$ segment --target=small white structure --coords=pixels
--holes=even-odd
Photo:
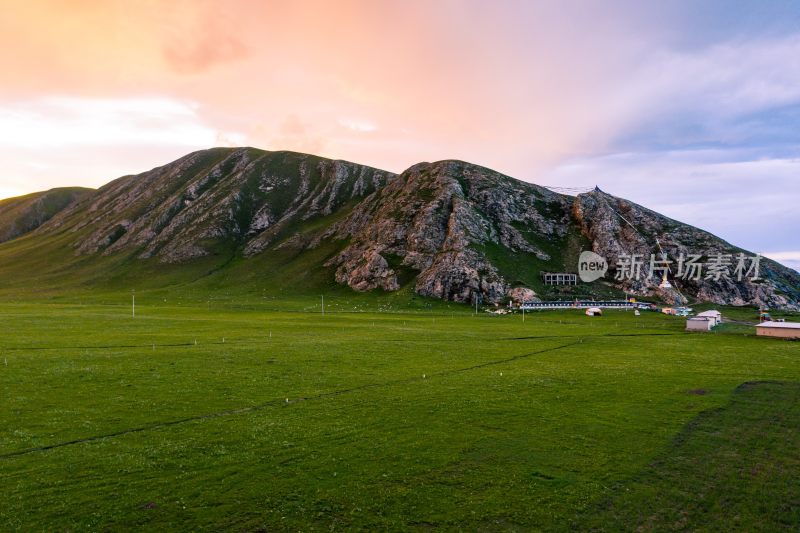
[[[596,307],[591,307],[586,309],[585,314],[588,316],[602,316],[602,311],[600,308]]]
[[[768,321],[756,325],[757,336],[766,336],[791,339],[800,339],[800,323]]]
[[[697,318],[704,318],[702,317],[708,318],[713,321],[711,327],[715,326],[722,322],[722,313],[716,310],[703,311],[705,312],[698,313]]]
[[[710,331],[714,325],[713,320],[708,317],[693,317],[687,319],[686,326],[686,331]]]
[[[541,272],[542,281],[547,285],[577,285],[577,274],[567,273],[561,273]]]

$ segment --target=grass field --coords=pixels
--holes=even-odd
[[[683,319],[648,313],[611,312],[594,320],[574,310],[509,316],[472,315],[467,307],[416,301],[417,307],[332,296],[324,317],[315,298],[277,303],[266,298],[240,305],[225,299],[155,292],[141,295],[135,320],[124,295],[32,303],[1,303],[0,403],[0,530],[228,530],[232,531],[388,529],[505,530],[795,530],[800,522],[800,408],[800,344],[754,337],[754,328],[732,325],[712,334],[685,334]]]

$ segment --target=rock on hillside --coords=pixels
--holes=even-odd
[[[247,147],[200,151],[140,175],[124,177],[79,198],[37,229],[38,235],[57,233],[80,254],[122,254],[176,264],[211,254],[249,257],[287,246],[310,265],[329,267],[332,278],[359,291],[378,289],[392,291],[410,284],[418,294],[461,302],[495,303],[536,297],[531,289],[542,290],[540,270],[576,272],[579,252],[590,249],[607,258],[613,270],[601,283],[560,290],[559,295],[610,294],[621,288],[642,295],[658,294],[666,300],[679,301],[681,296],[720,303],[796,307],[800,298],[800,275],[770,260],[762,260],[762,282],[703,279],[674,283],[679,291],[659,289],[659,278],[649,278],[646,264],[640,281],[615,282],[613,268],[621,255],[657,253],[656,237],[671,258],[690,253],[715,254],[744,252],[715,236],[598,190],[572,197],[468,163],[452,160],[414,165],[399,176],[370,167],[291,152],[267,152]]]
[[[417,164],[360,204],[348,217],[330,228],[322,237],[348,241],[346,247],[326,264],[335,269],[336,280],[358,290],[397,290],[405,273],[412,271],[417,294],[464,302],[478,300],[495,303],[518,297],[522,288],[514,281],[515,270],[507,266],[512,258],[527,257],[528,265],[537,261],[537,268],[552,267],[560,271],[576,272],[579,253],[582,245],[605,257],[613,268],[606,280],[634,294],[660,297],[675,304],[689,298],[723,304],[752,304],[788,308],[797,306],[800,299],[800,274],[762,257],[760,273],[763,281],[720,279],[678,280],[672,289],[659,288],[660,277],[649,277],[649,256],[662,250],[675,260],[681,253],[730,254],[745,252],[709,233],[671,219],[633,203],[596,190],[576,197],[561,195],[478,166],[458,161]],[[626,254],[639,254],[646,259],[640,281],[615,282],[616,261]],[[579,244],[575,234],[585,237]]]
[[[735,278],[705,279],[705,274],[698,280],[676,280],[670,275],[670,282],[680,290],[659,288],[661,272],[656,272],[650,277],[650,255],[654,253],[661,257],[656,238],[671,261],[672,274],[676,273],[676,261],[682,253],[686,258],[691,254],[702,254],[705,260],[717,254],[731,254],[735,268],[735,256],[742,252],[749,257],[753,255],[707,232],[671,219],[629,201],[596,190],[579,196],[575,199],[573,213],[584,234],[592,243],[592,251],[607,259],[614,275],[614,268],[621,256],[638,253],[644,258],[641,279],[619,282],[620,287],[637,294],[648,295],[657,294],[665,300],[680,304],[686,295],[719,304],[743,305],[748,303],[773,307],[794,307],[800,299],[800,274],[766,258],[761,258],[760,275],[765,281],[752,282],[747,275],[739,282]]]
[[[334,213],[380,188],[393,178],[393,174],[361,165],[290,152],[270,152],[250,148],[206,150],[190,154],[174,162],[139,175],[123,177],[103,187],[56,217],[43,230],[76,233],[75,248],[81,254],[128,252],[142,258],[156,258],[162,262],[175,263],[215,253],[220,249],[242,248],[245,255],[257,254],[298,224]]]
[[[58,188],[43,192],[32,193],[24,196],[0,200],[0,243],[5,242],[26,234],[36,229],[77,200],[83,197],[93,190],[90,189],[76,187],[72,188]]]
[[[464,302],[480,297],[487,302],[503,301],[512,287],[485,251],[486,246],[496,246],[510,254],[525,252],[545,261],[552,259],[538,243],[563,239],[569,230],[571,205],[568,198],[538,186],[512,179],[491,170],[459,161],[416,164],[361,203],[348,217],[332,227],[322,238],[349,239],[349,245],[326,264],[336,269],[336,280],[358,290],[378,289],[395,290],[400,286],[399,277],[404,268],[416,274],[415,291],[422,295]]]

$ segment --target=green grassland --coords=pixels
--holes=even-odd
[[[711,334],[685,333],[683,319],[651,313],[610,312],[592,319],[577,311],[545,312],[509,316],[473,315],[468,307],[422,299],[406,289],[396,294],[355,295],[344,289],[325,290],[327,314],[322,315],[319,296],[328,274],[301,269],[287,275],[308,276],[308,291],[281,292],[278,280],[259,288],[257,279],[244,280],[241,291],[233,281],[250,275],[234,262],[219,276],[201,276],[212,264],[196,266],[199,282],[147,288],[145,273],[137,279],[137,315],[131,318],[130,292],[102,288],[81,291],[81,280],[73,279],[73,289],[59,293],[55,285],[34,295],[7,283],[0,286],[0,388],[3,400],[0,406],[0,531],[224,530],[228,531],[403,530],[529,531],[534,530],[797,530],[798,510],[800,344],[754,337],[754,328],[732,323]],[[291,257],[273,258],[291,267]],[[42,256],[43,280],[49,266]]]

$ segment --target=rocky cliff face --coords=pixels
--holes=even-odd
[[[592,250],[607,259],[612,269],[611,277],[616,279],[615,267],[620,260],[627,261],[624,257],[637,253],[642,259],[640,279],[620,279],[618,285],[628,291],[643,295],[657,295],[671,303],[684,303],[690,299],[733,305],[754,304],[772,307],[796,307],[800,296],[800,274],[766,258],[761,258],[759,272],[760,281],[752,281],[753,273],[744,272],[740,281],[735,274],[738,254],[743,253],[747,259],[745,266],[749,269],[752,265],[751,259],[754,255],[730,244],[709,233],[666,217],[629,201],[596,190],[577,196],[574,202],[573,214],[583,233],[592,242]],[[685,275],[676,280],[680,267],[678,259],[682,256],[687,259],[692,255],[700,255],[698,262],[704,264],[718,255],[729,256],[730,264],[726,269],[731,275],[718,278],[701,269],[698,275]],[[650,255],[656,253],[656,260],[662,258],[662,251],[671,262],[668,277],[672,288],[659,288],[663,271],[659,270],[651,272]]]
[[[418,294],[463,302],[479,301],[494,303],[517,298],[527,288],[525,299],[533,297],[529,287],[519,287],[508,272],[499,272],[505,256],[528,256],[560,271],[577,272],[579,249],[568,245],[568,238],[578,232],[584,236],[587,247],[607,259],[612,269],[606,278],[619,288],[641,296],[656,295],[667,302],[680,303],[696,299],[722,304],[742,305],[746,303],[777,307],[795,307],[800,293],[800,275],[772,261],[761,259],[760,281],[730,277],[675,280],[679,255],[703,254],[704,258],[717,254],[730,254],[732,263],[741,250],[704,231],[670,219],[638,205],[596,190],[573,198],[504,176],[488,169],[458,161],[417,164],[360,204],[349,217],[330,228],[321,238],[347,239],[347,248],[326,263],[335,270],[336,280],[358,290],[395,290],[400,287],[399,272],[410,268],[415,275],[415,289]],[[636,253],[643,259],[639,279],[616,280],[618,260]],[[661,271],[650,273],[650,254],[660,258],[662,250],[673,262],[668,275],[672,288],[661,288]]]
[[[123,177],[107,185],[56,217],[44,230],[51,231],[69,231],[76,234],[75,247],[80,254],[134,253],[140,258],[156,258],[163,262],[176,263],[215,253],[219,249],[238,247],[246,255],[258,254],[295,225],[329,215],[384,186],[395,175],[364,166],[290,152],[267,152],[250,148],[236,149],[216,149],[193,153],[175,162],[136,176]]]
[[[547,261],[549,255],[536,244],[537,240],[560,239],[568,232],[570,202],[567,198],[535,185],[517,181],[485,168],[458,161],[416,164],[359,205],[349,217],[333,226],[321,238],[348,239],[349,245],[326,264],[336,269],[336,280],[358,290],[377,288],[393,291],[399,287],[398,268],[407,268],[416,273],[415,289],[418,294],[457,301],[466,302],[479,298],[486,302],[503,301],[512,287],[483,250],[484,245],[499,245],[510,254],[527,252]]]
[[[462,302],[500,303],[512,298],[531,298],[542,289],[539,271],[576,272],[579,252],[590,249],[606,258],[613,269],[603,281],[564,290],[560,297],[582,296],[599,287],[604,295],[623,289],[642,295],[657,295],[674,303],[685,298],[724,303],[794,307],[800,300],[800,274],[764,258],[761,264],[761,281],[718,279],[673,280],[675,289],[659,288],[660,276],[648,277],[650,253],[660,253],[656,240],[673,260],[682,254],[736,254],[743,251],[710,234],[598,190],[575,197],[558,194],[533,184],[522,182],[482,167],[459,161],[416,164],[398,176],[365,166],[290,152],[271,152],[244,148],[203,150],[137,176],[126,176],[78,199],[39,228],[36,233],[69,235],[76,254],[123,254],[170,263],[180,263],[213,253],[249,257],[288,247],[299,255],[306,253],[319,264],[320,250],[325,250],[324,264],[337,282],[358,290],[396,290],[411,283],[417,294]],[[638,254],[645,259],[640,280],[614,280],[614,264],[627,254]]]
[[[59,188],[18,197],[0,200],[0,243],[11,240],[26,234],[36,229],[73,203],[91,192],[91,189],[81,188]]]

